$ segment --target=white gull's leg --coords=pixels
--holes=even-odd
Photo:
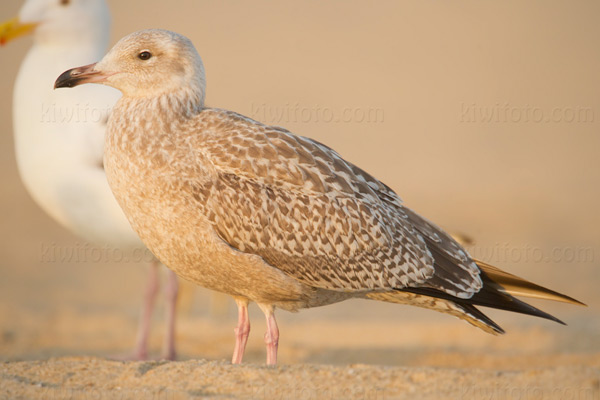
[[[275,365],[277,362],[277,352],[278,348],[279,332],[277,324],[274,313],[274,306],[267,304],[260,304],[259,302],[259,306],[265,315],[267,324],[267,330],[265,334],[265,340],[267,352],[267,365]]]
[[[141,313],[135,347],[130,359],[135,360],[145,360],[147,357],[149,333],[154,305],[159,286],[158,269],[159,263],[157,260],[153,260],[150,266],[150,270],[148,275]]]
[[[232,364],[240,364],[242,361],[250,330],[250,323],[248,315],[248,300],[241,298],[235,298],[235,301],[238,307],[238,323],[235,329],[236,341],[232,360]]]
[[[171,270],[167,268],[167,282],[165,288],[165,310],[166,328],[161,359],[176,360],[175,335],[176,306],[178,297],[179,283],[176,274]]]

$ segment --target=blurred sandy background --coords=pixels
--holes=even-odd
[[[365,1],[184,1],[131,0],[109,2],[113,16],[112,43],[137,29],[154,27],[174,30],[191,38],[204,60],[208,79],[207,105],[231,109],[324,142],[395,189],[409,206],[446,229],[473,237],[472,254],[504,269],[573,296],[590,305],[586,308],[547,303],[541,307],[567,322],[568,327],[503,312],[488,312],[508,333],[502,337],[489,336],[451,317],[408,307],[357,301],[291,314],[279,311],[281,363],[339,364],[341,380],[349,363],[412,367],[446,367],[448,375],[467,367],[494,379],[500,371],[546,370],[535,384],[545,388],[571,376],[575,385],[600,399],[600,293],[600,93],[600,2],[508,1],[499,2]],[[41,360],[58,356],[106,356],[128,349],[133,343],[145,272],[144,265],[130,262],[111,263],[88,255],[82,260],[51,258],[54,250],[82,249],[86,245],[49,219],[30,199],[19,179],[14,158],[11,115],[13,82],[32,38],[26,38],[0,49],[0,168],[0,360]],[[233,349],[234,306],[218,318],[211,316],[207,291],[185,288],[178,326],[179,359],[228,360]],[[253,327],[246,361],[264,363],[263,319],[257,308],[251,308]],[[22,1],[4,0],[0,16],[4,20],[16,15]],[[162,326],[159,310],[151,343],[155,354],[160,349]],[[403,397],[402,384],[388,392],[384,377],[380,379],[386,398]],[[429,387],[426,379],[409,377],[413,388]],[[256,392],[236,393],[236,397],[270,397]],[[385,376],[381,370],[368,370],[365,376]],[[4,368],[26,368],[28,364],[8,363]],[[533,384],[527,371],[522,385]]]

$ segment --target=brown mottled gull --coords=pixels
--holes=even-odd
[[[250,327],[247,311],[249,300],[257,303],[267,318],[267,364],[275,364],[279,334],[274,314],[275,307],[291,311],[334,303],[351,298],[364,298],[418,306],[452,314],[490,333],[503,333],[502,329],[474,306],[480,305],[538,316],[560,322],[554,317],[513,297],[510,293],[576,303],[580,302],[472,259],[458,243],[438,227],[405,207],[394,191],[323,144],[229,111],[204,106],[205,80],[203,64],[192,43],[180,34],[162,30],[143,30],[123,38],[99,63],[66,71],[57,79],[55,87],[70,87],[89,82],[102,83],[117,88],[123,93],[111,116],[106,144],[105,164],[110,186],[132,225],[154,254],[181,276],[202,286],[234,296],[239,312],[233,363],[241,363]]]

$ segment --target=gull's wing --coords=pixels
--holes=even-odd
[[[243,252],[259,255],[268,263],[300,281],[317,287],[335,290],[386,290],[423,285],[434,278],[437,260],[456,260],[454,271],[433,280],[435,287],[462,298],[468,298],[481,287],[478,269],[465,254],[449,255],[454,249],[445,249],[447,238],[432,231],[433,226],[415,227],[410,220],[412,214],[403,207],[399,198],[392,190],[359,168],[344,160],[333,150],[315,141],[294,135],[284,129],[267,126],[229,111],[208,109],[201,113],[203,131],[197,138],[201,156],[209,160],[215,168],[215,180],[202,183],[202,190],[208,202],[202,205],[220,237],[231,246]],[[429,242],[433,244],[438,256],[432,254]]]

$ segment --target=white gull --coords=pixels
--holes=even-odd
[[[23,4],[18,17],[0,26],[0,42],[3,43],[33,31],[34,42],[20,68],[14,89],[13,110],[14,132],[18,169],[25,187],[38,205],[57,221],[77,235],[95,244],[108,245],[116,249],[146,251],[138,235],[134,232],[117,203],[108,185],[103,167],[103,149],[108,113],[120,96],[118,91],[108,87],[84,87],[76,91],[54,91],[52,85],[56,75],[70,66],[94,61],[101,57],[107,48],[110,22],[109,10],[104,0],[69,1],[65,0],[28,0]],[[156,260],[151,266],[134,350],[127,358],[146,359],[152,310],[158,287],[158,264]],[[175,357],[174,326],[178,283],[175,275],[169,270],[165,292],[167,301],[166,312],[167,324],[162,356],[171,360]]]

